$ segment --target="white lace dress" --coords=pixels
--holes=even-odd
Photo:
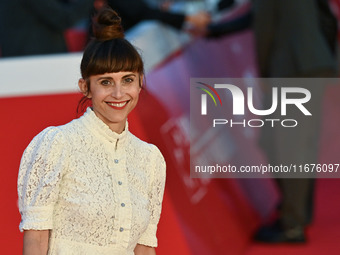
[[[73,255],[132,255],[137,243],[153,247],[157,246],[156,230],[160,215],[165,182],[165,163],[163,157],[157,147],[142,141],[129,132],[127,124],[124,132],[120,134],[112,132],[107,125],[97,118],[93,111],[89,108],[83,116],[63,126],[47,128],[35,137],[26,149],[22,158],[18,179],[19,208],[22,219],[19,227],[21,231],[33,229],[38,230],[51,229],[48,254]]]

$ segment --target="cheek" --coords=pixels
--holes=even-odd
[[[140,91],[140,88],[139,87],[135,87],[130,89],[126,92],[132,99],[137,100],[138,100]]]
[[[133,96],[136,102],[138,101],[139,97],[139,92],[141,91],[137,90],[139,91],[135,91],[135,94],[134,92]]]
[[[93,101],[103,101],[107,95],[106,96],[105,91],[101,90],[94,90],[91,92],[92,100]]]
[[[136,88],[135,94],[138,99],[140,93],[142,89],[142,88],[138,86],[138,88]]]

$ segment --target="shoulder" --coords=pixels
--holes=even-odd
[[[59,127],[51,126],[49,127],[48,127],[43,130],[33,138],[32,142],[40,143],[45,142],[55,142],[62,141],[63,136],[60,128]]]
[[[28,149],[33,146],[34,147],[45,146],[54,147],[57,145],[61,145],[63,146],[68,144],[69,137],[73,130],[77,128],[77,122],[78,121],[74,120],[66,124],[58,126],[50,126],[45,128],[32,139],[27,149]]]
[[[137,137],[130,133],[130,142],[132,155],[133,159],[138,161],[138,164],[142,166],[141,168],[149,175],[150,179],[150,185],[162,186],[164,190],[166,174],[166,163],[164,158],[161,152],[158,147],[153,144],[145,142]]]
[[[61,131],[58,127],[50,126],[52,127],[48,127],[43,130],[32,139],[29,144],[26,148],[24,152],[24,156],[35,155],[39,152],[39,154],[44,152],[47,153],[48,151],[55,150],[60,147],[60,148],[65,146],[66,142],[66,141]]]
[[[158,148],[158,147],[153,144],[146,142],[137,137],[131,133],[130,132],[128,133],[130,142],[133,147],[141,153],[150,155],[152,157],[159,157],[163,158],[162,154]]]
[[[68,143],[69,139],[76,135],[78,133],[83,129],[79,120],[80,119],[75,119],[65,124],[58,126],[51,126],[46,128],[37,135],[34,139],[40,139],[50,141]]]
[[[142,140],[130,133],[129,132],[130,148],[130,153],[133,158],[138,159],[139,164],[142,164],[144,169],[148,170],[146,171],[151,171],[150,174],[152,175],[157,174],[165,175],[166,167],[166,163],[164,158],[161,152],[158,147],[153,144],[149,143],[146,142]]]

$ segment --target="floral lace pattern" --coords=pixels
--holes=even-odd
[[[19,227],[21,231],[31,229],[41,230],[46,229],[51,229],[51,233],[49,245],[49,254],[133,254],[133,250],[137,243],[155,247],[157,243],[156,232],[161,210],[165,181],[165,163],[163,157],[157,147],[142,141],[129,132],[127,123],[125,130],[120,134],[112,132],[107,125],[97,118],[92,110],[88,109],[82,117],[63,126],[47,128],[34,138],[24,152],[21,162],[18,179],[19,208],[22,220]]]

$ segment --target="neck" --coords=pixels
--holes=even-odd
[[[125,129],[125,121],[124,124],[118,123],[113,123],[108,125],[110,129],[114,132],[118,134],[121,134]]]

